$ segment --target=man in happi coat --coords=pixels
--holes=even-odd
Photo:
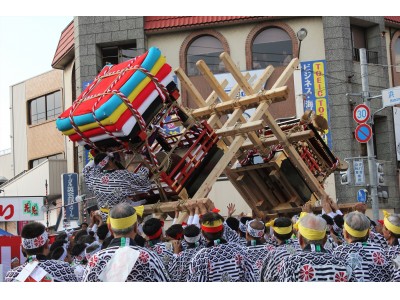
[[[144,201],[132,201],[131,198],[137,194],[145,193],[151,189],[151,182],[149,179],[149,173],[148,169],[143,167],[136,173],[134,173],[122,168],[121,164],[116,161],[113,154],[100,153],[96,155],[94,161],[95,167],[83,169],[84,178],[90,178],[88,185],[95,197],[98,205],[100,209],[103,221],[106,221],[109,210],[118,203],[127,202],[134,206],[140,205]]]
[[[188,281],[193,282],[217,282],[228,281],[232,282],[245,281],[245,269],[246,249],[242,246],[236,243],[231,243],[222,238],[223,229],[224,227],[223,222],[224,220],[222,216],[216,213],[208,212],[201,217],[201,226],[202,234],[207,241],[206,247],[197,252],[190,262]]]
[[[157,218],[150,218],[143,224],[142,228],[143,232],[147,237],[146,247],[160,258],[164,264],[165,268],[168,269],[168,266],[172,259],[173,255],[172,249],[168,248],[166,243],[162,241],[164,221]]]
[[[351,281],[350,275],[347,271],[343,262],[335,258],[330,252],[326,251],[323,247],[326,241],[326,229],[327,225],[324,219],[311,213],[309,213],[298,220],[298,234],[299,244],[303,250],[291,256],[284,258],[280,274],[279,275],[279,281],[291,282],[324,281]]]
[[[296,238],[292,238],[293,229],[292,222],[289,218],[284,217],[280,217],[270,221],[265,225],[272,228],[274,237],[277,242],[277,246],[272,248],[268,251],[263,263],[262,269],[260,273],[260,281],[268,282],[272,282],[277,281],[282,268],[282,263],[284,258],[295,254],[301,250],[300,246]]]
[[[262,265],[263,267],[263,262],[270,250],[274,248],[272,245],[267,244],[263,242],[264,230],[264,223],[255,219],[247,222],[247,230],[246,237],[247,241],[246,250],[246,281],[251,282],[255,282],[259,281]]]
[[[346,215],[344,221],[343,235],[347,243],[339,246],[334,250],[334,256],[338,259],[344,261],[351,271],[353,277],[355,277],[356,281],[367,282],[371,281],[382,282],[390,281],[392,276],[392,270],[389,259],[387,258],[383,248],[379,245],[369,241],[370,220],[362,213],[355,211]]]
[[[246,223],[252,220],[252,218],[245,216],[244,216],[239,219],[239,230],[238,232],[239,236],[239,240],[236,242],[245,247],[246,247],[247,243],[246,237],[247,229]],[[223,226],[226,227],[228,226]]]
[[[157,282],[170,281],[170,278],[162,262],[157,255],[145,248],[136,245],[134,240],[137,233],[137,215],[135,209],[127,203],[120,203],[111,209],[110,214],[110,228],[115,238],[110,243],[107,248],[100,251],[91,256],[89,260],[83,276],[83,281],[94,282]]]
[[[21,282],[53,282],[76,282],[77,280],[72,267],[66,262],[56,260],[48,259],[49,250],[48,243],[49,243],[48,234],[44,225],[38,222],[33,222],[24,226],[21,233],[22,241],[22,250],[27,254],[27,261],[23,264],[7,272],[5,279],[5,281],[10,282],[14,281]]]
[[[390,260],[393,270],[393,281],[400,281],[400,214],[390,214],[383,210],[384,217],[383,224],[382,232],[383,230],[383,235],[387,241],[388,246],[385,250],[386,257]]]
[[[180,244],[178,240],[173,241],[174,251],[173,258],[169,265],[168,270],[171,277],[171,281],[180,282],[186,282],[188,278],[189,268],[190,261],[193,257],[200,249],[204,248],[204,244],[201,240],[201,234],[200,230],[197,226],[192,224],[185,227],[184,232],[184,240],[186,243],[186,248],[182,251]]]

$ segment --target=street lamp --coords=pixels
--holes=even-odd
[[[300,58],[300,53],[301,45],[302,41],[306,38],[308,32],[305,28],[301,28],[297,33],[297,37],[299,41],[299,46],[298,53],[297,57]]]

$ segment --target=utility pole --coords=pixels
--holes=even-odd
[[[373,220],[377,221],[379,218],[378,195],[377,190],[378,181],[377,183],[377,172],[375,155],[374,150],[374,141],[372,136],[371,138],[367,143],[368,168],[369,170],[369,182],[371,190],[372,209],[373,215]],[[360,52],[360,64],[361,68],[362,90],[362,95],[363,103],[370,108],[370,104],[368,76],[368,71],[366,49],[361,47]],[[367,123],[372,127],[374,122],[373,117],[372,113]]]

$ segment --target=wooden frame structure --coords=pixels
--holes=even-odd
[[[294,58],[269,90],[261,89],[274,70],[273,66],[268,66],[255,84],[250,86],[248,74],[243,75],[233,62],[229,55],[224,52],[219,56],[226,68],[232,75],[237,83],[229,94],[224,91],[225,82],[219,83],[204,61],[200,60],[196,65],[213,91],[205,100],[181,68],[177,68],[175,72],[181,82],[182,87],[186,89],[199,108],[191,111],[192,117],[198,120],[208,118],[206,122],[215,129],[217,134],[221,139],[218,145],[224,150],[224,154],[193,197],[193,199],[206,197],[211,188],[218,178],[224,172],[255,213],[261,217],[267,212],[274,213],[287,210],[295,206],[297,210],[302,203],[295,197],[296,192],[290,191],[290,186],[278,172],[280,165],[275,159],[269,164],[268,168],[275,166],[275,170],[269,170],[268,175],[253,171],[264,166],[256,166],[238,171],[230,167],[234,162],[243,158],[248,150],[255,149],[262,155],[268,155],[268,146],[279,144],[283,147],[284,156],[303,179],[311,191],[311,202],[324,198],[326,193],[322,185],[311,172],[294,146],[294,142],[305,140],[314,136],[314,132],[308,130],[287,135],[280,127],[271,114],[269,108],[272,103],[286,100],[288,93],[286,83],[299,63],[298,59]],[[272,178],[276,182],[280,183],[281,189],[289,192],[282,196],[286,201],[276,201],[266,186],[265,176]],[[268,126],[273,133],[274,137],[262,140],[257,131]],[[256,108],[254,113],[247,122],[242,115],[247,108]],[[246,95],[238,99],[234,97],[240,88]],[[224,125],[220,120],[221,116],[230,114]],[[252,181],[247,180],[244,175],[247,170]],[[271,205],[264,205],[267,198]],[[215,101],[219,98],[220,102]]]

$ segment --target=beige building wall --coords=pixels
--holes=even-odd
[[[301,61],[311,60],[324,59],[325,55],[324,51],[322,17],[308,17],[306,18],[299,18],[283,20],[279,20],[280,23],[284,23],[288,25],[296,32],[302,28],[306,28],[309,33],[302,43],[301,48]],[[247,37],[252,29],[260,23],[246,24],[234,25],[227,27],[215,27],[214,29],[225,37],[229,45],[232,59],[239,67],[242,71],[246,69],[246,62],[245,45]],[[179,51],[182,44],[186,37],[194,32],[193,31],[177,32],[165,33],[157,35],[149,35],[147,41],[147,47],[157,47],[161,50],[162,54],[166,56],[168,63],[174,68],[179,67]]]
[[[28,155],[28,161],[64,152],[64,139],[60,132],[57,129],[55,123],[55,119],[49,120],[43,123],[32,125],[27,125],[27,138],[28,142],[27,147]],[[30,79],[26,81],[26,100],[25,104],[26,114],[26,118],[28,118],[29,111],[28,106],[29,101],[36,98],[62,89],[63,80],[62,79],[63,75],[61,70],[53,70]]]
[[[295,33],[304,27],[308,32],[307,36],[301,43],[300,61],[310,61],[314,60],[325,59],[325,52],[322,17],[305,17],[292,19],[280,20],[275,22],[287,24]],[[213,29],[223,35],[227,41],[230,49],[230,56],[235,63],[242,71],[246,70],[246,57],[245,48],[246,40],[251,31],[254,27],[259,25],[259,23],[243,24],[224,27],[214,27]],[[174,32],[148,36],[147,47],[158,47],[162,54],[166,56],[167,62],[171,65],[173,69],[179,67],[179,51],[186,37],[193,33],[193,29],[188,31],[173,33]],[[209,195],[209,197],[221,211],[222,215],[227,216],[227,210],[226,206],[230,203],[236,204],[236,214],[243,212],[247,214],[251,213],[251,209],[246,203],[241,196],[229,181],[217,181],[213,187]],[[335,183],[333,175],[326,180],[325,187],[328,194],[334,199],[336,199]],[[295,94],[301,94],[301,82],[295,81]],[[302,107],[302,97],[297,100],[301,102],[297,106]],[[297,113],[301,115],[302,111]]]

